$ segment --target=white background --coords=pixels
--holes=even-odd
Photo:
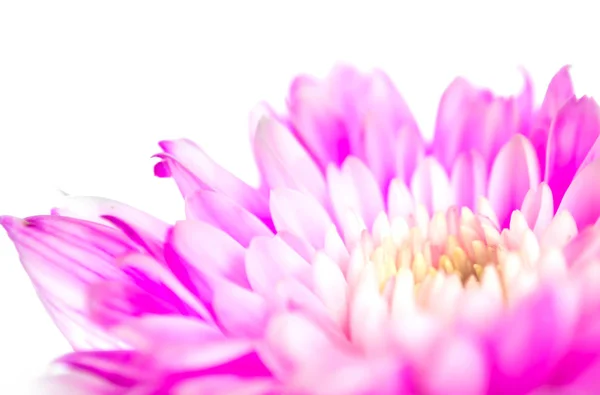
[[[521,81],[516,67],[523,65],[533,74],[538,101],[552,75],[564,64],[571,64],[578,94],[600,95],[599,23],[593,2],[482,1],[472,2],[285,1],[57,1],[0,0],[0,213],[21,216],[45,213],[57,202],[59,188],[71,194],[108,196],[138,206],[170,221],[182,216],[182,203],[171,181],[153,178],[151,155],[158,151],[157,140],[187,136],[199,142],[208,152],[237,175],[252,182],[256,176],[248,144],[247,115],[252,106],[263,98],[282,106],[291,77],[300,71],[324,75],[336,61],[352,62],[363,68],[377,65],[387,70],[404,94],[426,134],[430,136],[440,93],[455,75],[461,74],[504,93],[518,91]],[[47,362],[69,349],[42,309],[3,231],[0,235],[0,393],[20,394],[31,379],[42,373]]]

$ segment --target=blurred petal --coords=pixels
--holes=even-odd
[[[539,166],[535,156],[535,152],[529,141],[524,137],[520,135],[515,135],[509,142],[502,147],[493,164],[489,179],[488,192],[489,199],[501,226],[505,227],[513,210],[520,208],[529,189],[538,185],[540,180]]]
[[[188,219],[203,221],[223,230],[244,247],[248,246],[253,237],[260,236],[267,236],[273,234],[272,230],[261,220],[231,199],[217,192],[212,191],[200,190],[189,196],[186,200],[186,215]]]
[[[37,216],[23,220],[10,217],[2,217],[1,223],[16,246],[22,263],[44,304],[60,329],[75,349],[117,347],[115,341],[96,325],[89,320],[85,297],[88,287],[100,281],[124,279],[124,275],[114,264],[120,256],[136,251],[135,247],[118,231],[103,225],[65,217],[53,216]]]

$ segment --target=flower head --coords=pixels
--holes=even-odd
[[[67,371],[48,378],[46,384],[78,387],[90,392],[257,394],[523,394],[596,393],[600,388],[596,375],[600,366],[600,229],[596,223],[600,215],[599,160],[600,111],[592,98],[575,96],[567,68],[561,69],[551,81],[541,107],[534,107],[529,76],[520,95],[502,98],[457,78],[442,95],[433,141],[424,140],[406,103],[383,72],[362,73],[348,66],[338,66],[324,81],[303,75],[292,82],[286,114],[280,114],[265,105],[252,114],[251,138],[263,185],[256,190],[219,166],[190,140],[163,141],[155,175],[174,178],[186,202],[186,219],[171,226],[123,204],[101,199],[75,198],[49,216],[2,220],[44,304],[76,351],[56,361]]]

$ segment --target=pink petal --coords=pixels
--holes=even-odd
[[[389,218],[392,219],[398,217],[407,218],[409,214],[413,213],[415,209],[415,204],[413,196],[405,184],[400,179],[393,179],[388,190],[387,205]]]
[[[453,167],[451,175],[451,187],[454,195],[453,199],[455,204],[461,207],[470,207],[473,211],[476,207],[478,198],[485,195],[487,187],[487,176],[486,165],[482,156],[475,151],[470,151],[459,155]]]
[[[348,285],[342,272],[340,267],[326,255],[318,252],[314,259],[313,266],[314,275],[315,293],[322,301],[330,314],[343,332],[347,332],[348,306]]]
[[[288,231],[305,240],[316,249],[320,249],[324,247],[326,234],[332,224],[332,221],[327,212],[313,196],[308,194],[289,189],[279,189],[271,190],[270,203],[270,209],[277,232]]]
[[[65,206],[54,209],[54,213],[59,215],[102,223],[113,224],[109,221],[103,219],[107,217],[117,218],[128,224],[133,228],[140,230],[152,237],[158,240],[164,240],[169,226],[164,222],[140,210],[120,202],[108,199],[96,197],[70,196],[65,199]]]
[[[571,317],[577,317],[571,314],[569,304],[574,305],[568,296],[547,288],[542,289],[523,300],[519,304],[494,331],[494,351],[496,368],[492,377],[490,386],[501,393],[514,392],[526,393],[544,383],[557,357],[561,355],[571,340],[575,322]]]
[[[200,190],[190,196],[186,200],[186,215],[188,219],[203,221],[223,230],[244,247],[248,246],[253,237],[274,235],[273,233],[265,223],[231,199],[217,192],[204,190]]]
[[[540,182],[539,165],[532,146],[528,139],[521,135],[514,135],[512,139],[501,148],[493,164],[489,179],[488,190],[488,194],[489,200],[496,214],[501,227],[505,227],[509,220],[513,210],[520,208],[526,195],[530,188],[537,186]]]
[[[171,169],[171,175],[175,180],[182,191],[184,198],[200,189],[215,190],[228,196],[259,218],[268,218],[268,208],[266,200],[260,193],[221,167],[211,159],[194,143],[186,139],[163,141],[159,144],[166,154],[159,154]]]
[[[259,124],[254,141],[254,148],[256,153],[258,165],[271,189],[281,187],[296,189],[314,195],[320,202],[325,203],[326,191],[325,182],[321,171],[291,133],[273,119],[263,118]]]
[[[329,189],[329,193],[338,222],[343,223],[347,210],[352,210],[359,215],[369,229],[370,228],[378,214],[384,210],[383,198],[378,185],[369,169],[358,159],[354,157],[348,157],[342,166],[341,172],[333,167],[329,167],[327,171],[327,177]]]
[[[201,321],[177,316],[149,316],[134,319],[114,329],[113,333],[131,345],[134,349],[143,354],[151,355],[153,359],[161,368],[181,370],[188,369],[206,369],[242,357],[252,351],[252,344],[244,340],[227,339],[218,329]],[[199,348],[203,352],[198,352]]]
[[[444,210],[452,204],[451,197],[450,182],[446,173],[439,163],[434,157],[428,157],[420,162],[415,172],[411,181],[411,190],[414,197],[415,201],[425,206],[430,214],[440,210]]]
[[[386,192],[391,179],[398,174],[402,178],[410,177],[418,159],[423,153],[424,145],[416,123],[408,107],[387,75],[380,71],[375,71],[372,76],[369,92],[366,100],[363,126],[364,142],[359,140],[360,148],[364,147],[365,159],[384,193]],[[359,150],[353,146],[353,152]]]
[[[275,381],[269,378],[261,378],[241,379],[236,376],[224,375],[219,375],[203,376],[186,380],[178,383],[169,389],[169,394],[178,395],[195,395],[200,394],[223,395],[276,395],[279,393]]]
[[[546,153],[546,148],[550,126],[552,121],[558,112],[566,102],[574,96],[574,91],[573,86],[569,72],[569,66],[563,66],[556,74],[550,82],[542,104],[536,115],[535,121],[528,135],[529,138],[536,152],[541,168],[541,172],[545,173]]]
[[[481,117],[482,113],[493,99],[490,91],[479,91],[466,80],[462,78],[457,78],[448,86],[441,99],[439,106],[437,117],[433,145],[432,143],[433,153],[445,169],[449,173],[455,160],[459,153],[471,149],[480,148],[478,141],[479,135],[474,133],[469,128],[470,117]]]
[[[425,155],[425,143],[420,133],[416,127],[405,126],[400,130],[394,146],[394,152],[392,156],[395,160],[395,171],[396,177],[406,183],[409,183],[419,163]],[[386,191],[387,185],[381,190]]]
[[[177,222],[170,240],[175,250],[187,263],[187,267],[197,275],[205,279],[222,277],[230,280],[239,285],[244,286],[248,285],[244,267],[244,248],[229,235],[222,230],[204,222],[191,220]]]
[[[330,163],[341,164],[350,151],[349,143],[346,128],[340,115],[331,103],[327,86],[311,77],[301,76],[294,80],[291,86],[288,104],[290,119],[299,139],[315,159],[322,170]]]
[[[530,189],[526,196],[525,196],[521,210],[530,228],[539,236],[548,226],[554,217],[554,206],[552,192],[546,183],[541,183],[538,187]]]
[[[58,326],[72,346],[77,349],[115,347],[114,340],[90,320],[87,314],[86,302],[84,297],[90,285],[105,280],[122,280],[126,277],[115,265],[116,258],[135,251],[135,247],[117,231],[111,228],[90,222],[60,216],[39,216],[22,220],[10,217],[2,217],[1,222],[18,251],[21,261],[31,279],[41,299]]]
[[[81,377],[88,374],[88,378],[93,378],[101,379],[101,382],[97,382],[98,386],[103,387],[112,388],[117,387],[122,390],[126,388],[131,388],[135,386],[146,379],[149,374],[156,373],[149,358],[134,351],[91,351],[87,352],[80,352],[68,354],[58,359],[56,363],[67,365],[69,369],[68,376]]]
[[[584,97],[579,100],[571,99],[559,110],[550,129],[546,150],[545,179],[552,190],[556,202],[559,203],[578,169],[585,159],[600,133],[600,112],[595,102],[591,99]]]
[[[263,334],[266,325],[267,313],[267,304],[263,297],[247,289],[231,283],[226,283],[222,282],[215,287],[213,298],[213,307],[217,320],[222,327],[229,335],[237,337],[255,338]]]
[[[130,254],[118,260],[119,265],[122,271],[127,274],[131,281],[141,289],[154,296],[159,298],[173,306],[177,307],[180,314],[188,316],[197,316],[208,322],[213,322],[213,317],[204,304],[202,304],[192,292],[196,290],[193,286],[183,282],[168,268],[163,264],[150,256],[143,254]]]
[[[600,216],[600,185],[598,182],[598,175],[600,171],[600,159],[587,166],[575,176],[572,182],[566,191],[557,211],[567,210],[574,218],[579,230],[595,223]]]
[[[257,237],[251,243],[246,253],[245,261],[248,280],[253,290],[262,295],[272,296],[278,283],[288,277],[297,278],[301,281],[310,284],[311,270],[309,264],[278,236],[270,238],[264,237]]]
[[[149,293],[129,282],[121,281],[106,281],[92,284],[87,294],[89,316],[92,321],[104,327],[109,327],[120,323],[128,318],[148,314],[179,314],[178,309],[161,298]]]

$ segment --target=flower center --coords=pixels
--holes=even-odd
[[[425,208],[418,208],[415,214],[406,220],[399,218],[392,220],[389,232],[379,230],[380,235],[374,235],[378,246],[373,249],[369,259],[375,264],[381,291],[402,269],[411,270],[416,286],[422,283],[429,277],[434,277],[442,272],[447,276],[457,276],[465,288],[477,285],[482,279],[485,272],[491,270],[500,271],[498,253],[503,247],[497,226],[488,218],[475,215],[470,209],[453,207],[445,212],[438,212],[430,218]]]

